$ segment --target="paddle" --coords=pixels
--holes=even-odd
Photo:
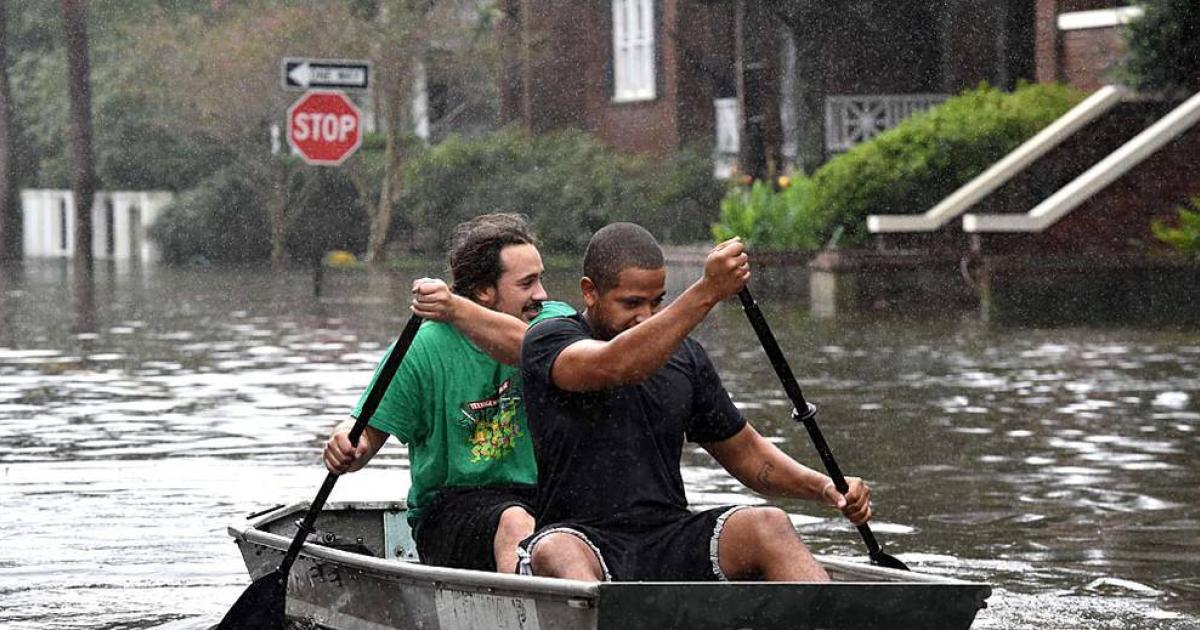
[[[288,575],[308,535],[315,531],[313,526],[340,474],[329,473],[302,521],[297,524],[298,530],[278,569],[255,580],[246,590],[214,630],[282,630],[285,623],[285,610]],[[408,321],[369,392],[360,414],[348,436],[351,443],[356,446],[369,421],[373,415],[420,327],[421,318],[413,314]]]
[[[794,407],[793,418],[804,424],[819,455],[837,490],[845,495],[849,487],[816,422],[816,406],[806,401],[796,380],[777,342],[764,317],[748,288],[743,288],[738,295],[745,313],[785,390]],[[868,549],[871,562],[882,567],[905,570],[909,570],[905,564],[896,558],[882,551],[868,524],[856,526]]]

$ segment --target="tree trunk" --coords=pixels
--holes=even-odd
[[[374,207],[370,211],[370,225],[365,260],[371,270],[378,271],[383,265],[389,240],[393,214],[402,186],[401,179],[404,160],[401,133],[403,117],[403,108],[408,102],[406,89],[409,83],[406,79],[408,75],[403,66],[403,55],[387,54],[391,61],[381,74],[387,74],[382,87],[384,105],[381,112],[385,143],[385,168],[383,173],[379,197]]]
[[[68,69],[68,81],[71,152],[71,176],[75,210],[73,266],[75,295],[75,329],[81,331],[93,331],[95,327],[94,316],[94,269],[92,245],[92,210],[95,186],[95,171],[93,162],[89,51],[86,21],[86,0],[60,0],[65,35]]]
[[[0,263],[23,259],[23,225],[20,207],[16,194],[15,170],[13,161],[14,147],[13,105],[8,74],[7,43],[7,0],[0,0]]]
[[[392,128],[385,133],[385,161],[387,165],[383,177],[379,198],[375,207],[370,213],[370,219],[366,261],[371,270],[376,271],[382,268],[389,240],[394,208],[402,186],[399,181],[403,164],[402,150],[397,146],[399,133]]]
[[[379,197],[374,207],[369,210],[370,225],[365,261],[371,271],[379,271],[384,263],[396,206],[403,188],[403,169],[406,157],[402,139],[406,121],[405,110],[411,105],[412,75],[411,68],[423,58],[426,48],[425,22],[432,4],[416,8],[410,7],[404,12],[386,16],[385,26],[389,35],[380,54],[380,89],[383,101],[380,114],[385,140],[385,168],[382,178]]]
[[[16,295],[22,287],[23,281],[23,268],[18,265],[0,265],[0,347],[18,347],[27,340],[18,337],[15,314],[16,308],[15,301],[12,296]]]
[[[521,0],[519,29],[520,45],[521,92],[521,117],[525,127],[531,131],[535,129],[533,118],[534,114],[532,93],[534,84],[533,52],[533,12],[531,0]]]

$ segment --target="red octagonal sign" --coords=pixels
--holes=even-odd
[[[289,141],[301,155],[307,163],[321,165],[336,165],[341,163],[361,145],[362,136],[360,127],[361,113],[346,95],[338,91],[313,90],[306,93],[289,108],[287,114]]]

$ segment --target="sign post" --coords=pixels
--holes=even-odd
[[[331,90],[312,90],[300,97],[287,111],[287,136],[291,144],[307,163],[317,165],[339,165],[359,148],[362,142],[361,113],[351,100],[342,92]]]

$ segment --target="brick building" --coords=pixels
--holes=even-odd
[[[805,4],[740,0],[588,0],[566,3],[549,0],[503,0],[500,34],[504,62],[501,79],[501,119],[539,132],[567,127],[586,129],[618,150],[663,155],[694,145],[714,147],[718,159],[738,156],[743,165],[756,159],[774,169],[808,154],[807,164],[861,141],[962,89],[983,81],[1006,87],[1034,75],[1034,18],[1032,4],[975,0],[903,3],[856,0],[793,14],[794,7]]]
[[[1061,82],[1070,84],[1090,92],[1112,82],[1111,75],[1124,49],[1119,27],[1141,15],[1141,8],[1129,7],[1119,0],[1036,0],[1036,77],[1039,82]]]
[[[870,217],[867,225],[885,247],[941,250],[952,253],[969,249],[991,255],[1085,258],[1110,257],[1117,255],[1141,256],[1156,243],[1149,226],[1154,219],[1171,220],[1175,208],[1200,192],[1200,96],[1141,94],[1115,85],[1117,67],[1125,51],[1122,28],[1142,15],[1144,9],[1115,0],[1036,0],[1035,75],[1040,82],[1065,82],[1091,94],[1084,102],[923,215]]]

